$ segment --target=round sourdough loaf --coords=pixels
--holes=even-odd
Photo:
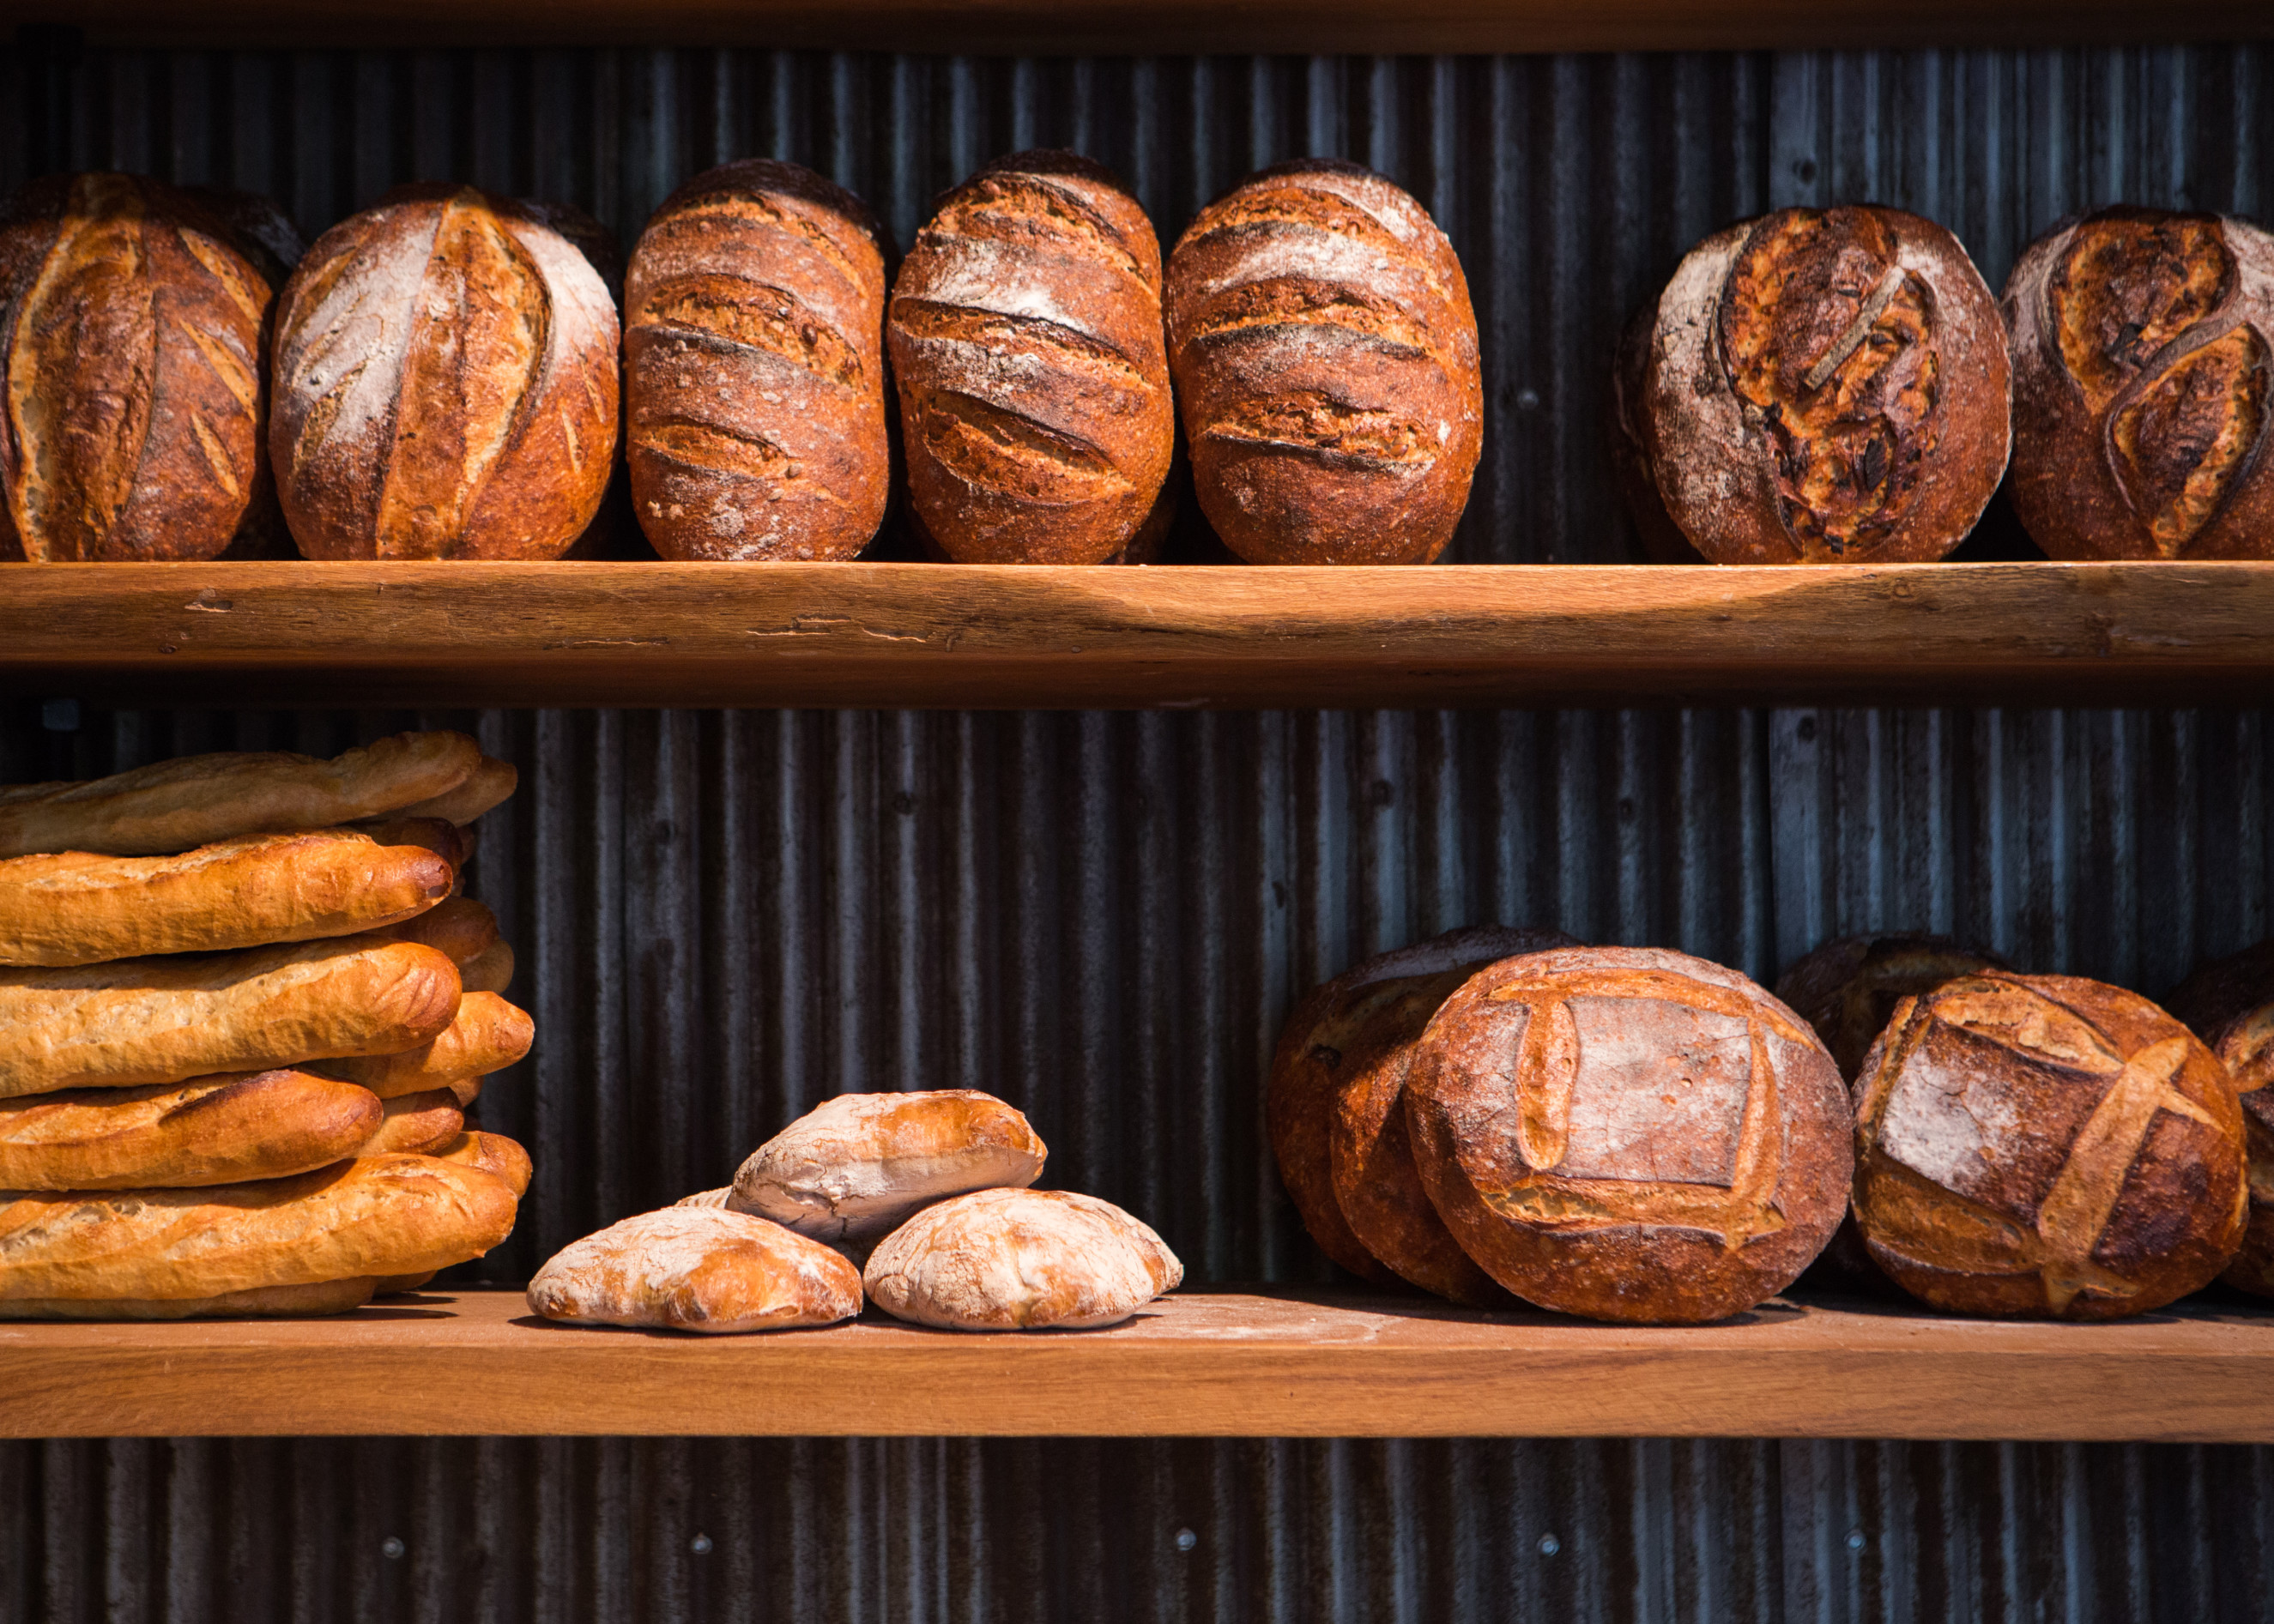
[[[1853,1084],[1871,1048],[1903,999],[1926,993],[1947,981],[1984,971],[2001,971],[2009,967],[1996,956],[1945,937],[1915,933],[1852,936],[1826,943],[1788,966],[1775,985],[1776,996],[1804,1018],[1832,1055],[1843,1079]]]
[[[896,1318],[946,1330],[1093,1329],[1121,1321],[1182,1281],[1182,1263],[1150,1228],[1111,1203],[1073,1192],[991,1188],[929,1206],[886,1237],[870,1258],[863,1278],[871,1300]]]
[[[917,237],[892,287],[886,336],[899,395],[910,500],[923,535],[957,562],[1096,564],[1124,552],[1163,500],[1174,441],[1174,411],[1162,327],[1160,246],[1141,206],[1104,167],[1067,152],[1028,151],[996,161],[946,196]]]
[[[738,1171],[733,1184],[734,1209],[762,1215],[821,1241],[857,1248],[873,1244],[923,1206],[968,1191],[1031,1184],[1040,1175],[1048,1151],[1020,1112],[992,1095],[974,1089],[838,1095],[797,1120],[751,1154]]]
[[[679,187],[649,220],[628,272],[625,340],[628,447],[635,511],[651,544],[667,559],[776,560],[851,559],[869,543],[885,515],[890,480],[882,342],[887,244],[882,227],[855,197],[799,164],[750,159],[712,169]]]
[[[637,1327],[716,1333],[779,1330],[829,1325],[859,1313],[862,1300],[859,1272],[832,1249],[755,1215],[718,1208],[674,1207],[635,1215],[569,1244],[539,1268],[526,1291],[531,1309],[545,1318],[577,1324]]]
[[[2055,559],[2263,558],[2274,555],[2274,458],[2268,455],[2269,376],[2274,359],[2274,235],[2236,217],[2118,207],[2063,222],[2024,251],[2009,277],[2003,302],[2014,361],[2014,407],[2012,505],[2033,539]]]
[[[2153,1309],[2210,1282],[2241,1243],[2247,1217],[2242,1116],[2225,1066],[2179,1022],[2136,994],[2081,978],[1988,972],[1952,981],[1903,1004],[1867,1058],[1857,1085],[1856,1217],[1874,1261],[1908,1291],[1936,1307],[1975,1314],[2103,1320]]]
[[[1619,348],[1612,406],[1614,455],[1646,545],[1660,557],[1694,551],[1713,563],[1910,562],[1941,559],[1966,538],[1999,483],[2010,448],[2011,389],[2005,334],[1993,297],[1958,239],[1935,222],[1897,209],[1863,206],[1785,209],[1727,228],[1690,250],[1661,294],[1635,318]]]
[[[2229,957],[2202,965],[2165,1001],[2169,1012],[2193,1030],[2227,1068],[2240,1102],[2244,1127],[2249,1209],[2245,1238],[2220,1279],[2256,1295],[2274,1297],[2274,941],[2268,941]]]
[[[1583,947],[1507,959],[1480,971],[1443,1003],[1417,1043],[1405,1090],[1417,1162],[1431,1198],[1462,1247],[1504,1288],[1540,1306],[1611,1320],[1683,1323],[1725,1319],[1787,1287],[1825,1245],[1846,1205],[1851,1160],[1849,1101],[1830,1056],[1796,1014],[1740,974],[1685,954],[1653,950]]]
[[[1250,564],[1427,563],[1444,552],[1465,508],[1481,446],[1482,397],[1476,323],[1461,265],[1446,237],[1412,196],[1375,172],[1333,159],[1306,159],[1259,171],[1204,209],[1173,249],[1168,274],[1167,315],[1171,355],[1199,502],[1225,545]]]

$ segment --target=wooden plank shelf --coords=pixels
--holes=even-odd
[[[2274,1441],[2274,1312],[2198,1304],[2118,1325],[2081,1326],[1964,1321],[1884,1305],[1774,1301],[1728,1324],[1690,1328],[1600,1327],[1544,1313],[1489,1316],[1404,1299],[1275,1290],[1178,1292],[1120,1327],[1088,1333],[975,1335],[925,1331],[876,1317],[820,1331],[734,1337],[577,1328],[536,1320],[515,1291],[424,1294],[329,1320],[127,1325],[0,1324],[0,1432],[9,1436],[376,1434],[1724,1436]]]
[[[1497,706],[1708,703],[2263,703],[2274,698],[2274,563],[1985,564],[1838,568],[1478,567],[1348,568],[954,567],[936,565],[422,564],[271,563],[0,567],[0,693],[138,703],[1001,708]]]

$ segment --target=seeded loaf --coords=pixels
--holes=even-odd
[[[763,1218],[727,1209],[675,1207],[629,1218],[573,1244],[547,1261],[532,1279],[526,1296],[533,1312],[572,1324],[636,1327],[717,1333],[784,1330],[832,1324],[859,1313],[862,1300],[859,1272],[836,1251]]]
[[[0,1189],[58,1191],[207,1186],[287,1177],[322,1168],[357,1154],[380,1125],[384,1107],[367,1090],[292,1070],[280,1070],[130,1088],[76,1090],[0,1101]]]
[[[862,1278],[871,1300],[896,1318],[940,1328],[962,1330],[1085,1329],[1116,1324],[1182,1282],[1182,1264],[1150,1228],[1111,1203],[1073,1192],[990,1188],[925,1207],[885,1239],[869,1259]]]

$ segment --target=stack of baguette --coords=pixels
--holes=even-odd
[[[153,1319],[338,1312],[486,1252],[509,1234],[531,1167],[519,1145],[465,1123],[484,1076],[519,1061],[533,1038],[530,1017],[503,999],[514,962],[486,906],[457,894],[475,820],[511,794],[516,773],[462,733],[402,733],[328,762],[280,752],[179,758],[95,781],[0,787],[0,1317]]]

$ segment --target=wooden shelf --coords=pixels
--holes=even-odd
[[[0,1432],[9,1436],[316,1434],[744,1434],[1768,1436],[2274,1441],[2274,1312],[2202,1306],[2099,1327],[1966,1321],[1877,1306],[1769,1304],[1736,1321],[1699,1328],[1610,1328],[1542,1314],[1488,1317],[1404,1298],[1180,1292],[1120,1327],[1091,1333],[979,1335],[926,1331],[875,1318],[822,1331],[735,1337],[570,1328],[531,1319],[518,1292],[409,1297],[333,1320],[140,1325],[0,1325]]]
[[[2274,563],[1927,565],[1870,568],[1445,567],[1419,568],[1038,568],[922,565],[283,564],[0,567],[0,692],[133,703],[1022,708],[1442,706],[1728,703],[2263,703],[2274,697]]]

